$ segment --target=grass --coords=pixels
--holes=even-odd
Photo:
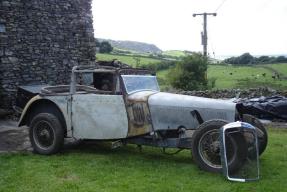
[[[51,156],[43,156],[27,153],[0,154],[0,191],[21,191],[25,192],[42,191],[119,191],[205,191],[231,192],[234,191],[238,192],[245,191],[286,191],[287,187],[286,178],[287,180],[287,146],[286,142],[287,134],[287,130],[271,129],[269,132],[269,144],[266,151],[260,158],[261,170],[261,178],[258,182],[243,183],[239,183],[227,181],[222,175],[210,173],[199,170],[191,158],[190,152],[186,150],[174,156],[163,155],[158,148],[144,147],[141,154],[134,145],[130,145],[114,150],[110,149],[107,144],[94,145],[83,148],[77,148],[66,150],[60,154]]]
[[[163,91],[168,90],[169,86],[170,86],[168,80],[167,82],[167,77],[169,73],[170,70],[168,69],[164,69],[166,70],[161,70],[156,73],[158,82],[160,86],[161,91]]]
[[[208,75],[208,79],[216,79],[215,85],[214,89],[220,89],[243,88],[252,88],[260,86],[268,86],[272,88],[281,89],[287,89],[287,80],[272,79],[272,72],[269,70],[262,67],[241,66],[223,65],[209,65],[207,73]],[[169,86],[167,80],[168,70],[157,71],[157,76],[158,76],[161,87],[165,89]],[[281,64],[271,64],[267,65],[273,68],[279,67],[283,68],[280,70],[283,74],[285,69],[287,71],[287,65]],[[265,77],[261,74],[266,74]],[[287,77],[287,72],[286,74]]]
[[[287,76],[287,63],[284,63],[280,64],[270,64],[266,65],[276,70],[280,73],[285,74],[283,75]]]
[[[273,72],[263,67],[268,66],[287,76],[287,64],[266,64],[268,65],[256,66],[243,66],[221,65],[209,65],[207,75],[208,73],[208,79],[216,79],[215,85],[214,89],[220,89],[243,88],[252,88],[262,86],[267,86],[273,88],[282,90],[287,89],[287,80],[272,79]],[[131,55],[102,54],[98,53],[97,56],[98,60],[110,60],[117,59],[125,63],[135,67],[137,64],[135,57]],[[164,90],[168,89],[170,86],[167,80],[168,70],[157,71],[160,86]],[[146,65],[152,63],[158,63],[163,62],[159,59],[150,58],[143,56],[137,56],[140,60],[140,65]],[[180,56],[185,53],[181,51],[169,51],[164,53],[164,54],[176,56]],[[265,77],[261,74],[266,74]]]
[[[239,66],[238,67],[229,65],[228,66],[220,65],[210,65],[208,68],[208,78],[216,78],[216,83],[215,88],[219,89],[240,88],[246,88],[262,86],[267,86],[275,88],[284,89],[287,87],[287,81],[281,80],[283,81],[275,79],[277,80],[272,79],[272,72],[266,69],[261,67]],[[265,78],[263,75],[261,75],[265,73],[266,74]],[[287,64],[286,67],[284,68],[287,68]],[[269,65],[272,66],[274,65]]]
[[[169,51],[164,51],[162,54],[166,56],[179,57],[187,56],[185,55],[187,54],[183,51],[177,50],[167,50]]]
[[[135,67],[137,63],[137,62],[134,56],[128,55],[121,55],[109,54],[105,54],[97,53],[96,57],[97,57],[98,60],[101,60],[110,61],[114,59],[117,59],[124,63],[128,64]],[[140,60],[140,64],[143,65],[151,63],[157,63],[161,62],[161,60],[152,58],[136,56],[136,58],[139,58]]]

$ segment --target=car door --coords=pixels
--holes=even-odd
[[[74,94],[72,97],[72,112],[71,116],[72,118],[73,136],[78,139],[113,139],[126,138],[128,131],[128,120],[124,100],[122,95],[106,95],[90,93],[88,94]]]

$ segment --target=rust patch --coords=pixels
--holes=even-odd
[[[135,101],[133,102],[129,102],[127,109],[128,114],[129,118],[129,125],[128,136],[133,136],[142,135],[148,133],[152,131],[152,126],[151,121],[150,114],[147,103],[145,102],[141,102]]]

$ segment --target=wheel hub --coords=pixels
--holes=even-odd
[[[50,138],[50,134],[48,130],[44,129],[40,132],[40,136],[47,139]]]
[[[212,153],[217,154],[219,155],[220,151],[220,142],[219,141],[215,141],[210,145],[210,149]]]
[[[40,121],[35,127],[34,135],[36,144],[40,147],[43,148],[48,148],[53,144],[54,140],[54,134],[53,129],[50,124],[46,121]]]

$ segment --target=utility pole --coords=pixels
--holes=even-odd
[[[203,16],[203,22],[204,20],[203,27],[203,32],[201,32],[202,41],[203,49],[203,55],[206,56],[207,56],[207,16],[210,15],[215,16],[218,14],[216,13],[201,13],[197,14],[193,14],[193,17],[199,16]]]

